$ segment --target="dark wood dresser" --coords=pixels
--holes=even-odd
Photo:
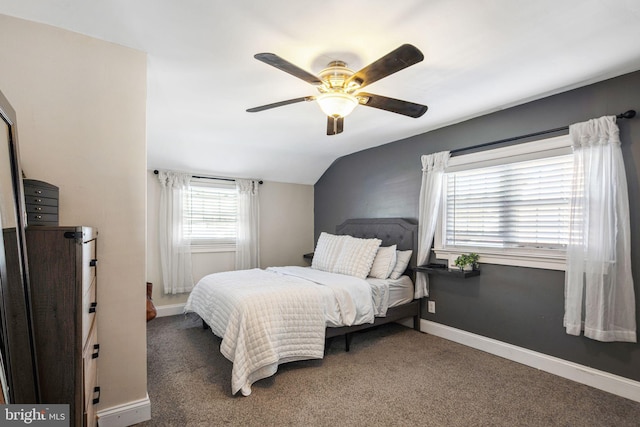
[[[99,344],[97,340],[96,295],[97,285],[96,274],[97,266],[96,247],[98,232],[94,227],[79,227],[28,226],[26,232],[32,302],[33,324],[41,397],[41,401],[46,404],[70,404],[70,426],[97,426],[96,406],[99,402],[98,369]]]

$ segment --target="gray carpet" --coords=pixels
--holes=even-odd
[[[220,340],[208,330],[203,330],[197,317],[174,316],[155,319],[148,324],[148,382],[152,419],[138,426],[216,426],[220,425],[267,426],[640,426],[640,404],[510,361],[436,337],[393,324],[354,335],[350,353],[345,353],[342,339],[333,340],[324,359],[291,363],[280,366],[278,374],[253,384],[251,397],[232,396],[230,389],[231,364],[219,352]]]

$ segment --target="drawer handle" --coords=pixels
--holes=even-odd
[[[94,398],[93,398],[92,402],[94,405],[99,403],[100,399],[100,388],[101,387],[98,386],[94,387],[94,394],[97,393],[98,393],[98,396]]]
[[[89,313],[94,313],[96,312],[97,302],[92,302],[90,305],[89,309]]]
[[[35,215],[35,219],[42,219],[42,215]]]
[[[33,193],[38,194],[42,194],[42,191],[40,190],[35,190],[35,192]]]
[[[40,203],[42,202],[42,199],[40,199],[37,198],[33,200],[35,201],[33,202]]]
[[[92,259],[90,262],[90,266],[93,267],[95,267],[97,264],[98,260],[96,259]]]
[[[98,344],[94,344],[94,351],[91,356],[92,359],[95,359],[99,357],[99,351],[100,345]]]
[[[42,208],[40,207],[36,207],[35,210],[38,211],[42,211]]]

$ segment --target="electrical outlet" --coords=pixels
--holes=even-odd
[[[428,312],[430,313],[434,313],[436,312],[435,307],[435,301],[430,300],[429,302],[428,300]]]

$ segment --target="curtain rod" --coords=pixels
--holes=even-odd
[[[468,147],[451,150],[449,154],[454,154],[470,150],[499,144],[527,138],[537,136],[558,132],[563,131],[569,131],[569,126],[562,127],[546,130],[528,134],[504,139],[500,140],[483,143]],[[617,119],[628,119],[632,118],[636,116],[636,110],[629,110],[616,116]]]
[[[221,180],[235,182],[236,180],[237,179],[229,178],[214,177],[208,176],[204,176],[192,175],[192,178],[209,179]],[[158,170],[154,170],[153,173],[157,175],[159,172]],[[261,180],[258,181],[259,184],[263,184],[263,181]]]

